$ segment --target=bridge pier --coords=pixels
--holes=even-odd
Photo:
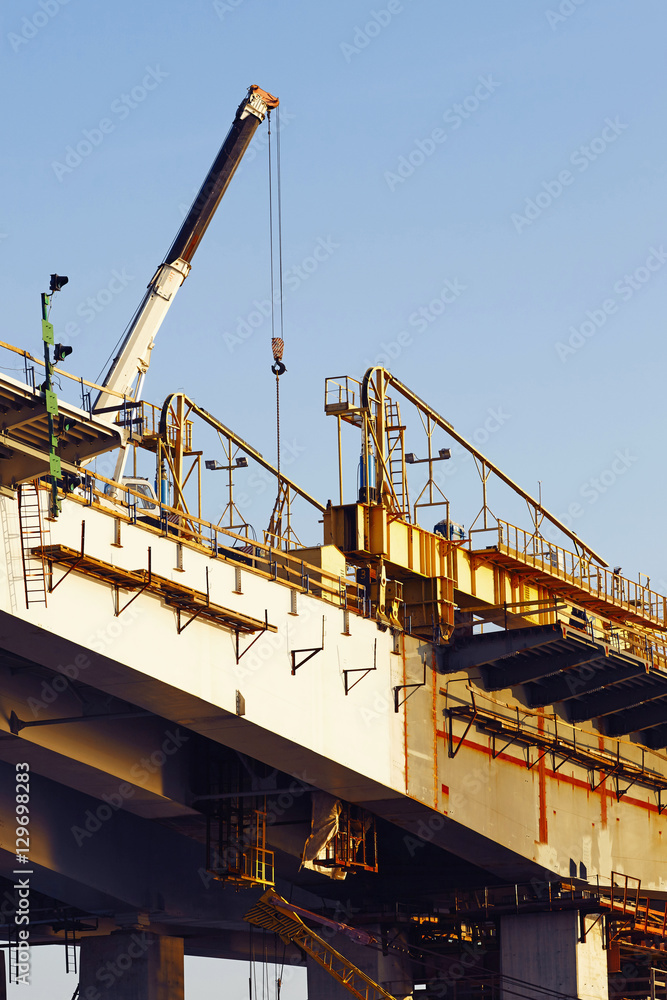
[[[574,911],[509,915],[500,919],[501,970],[503,977],[503,1000],[534,1000],[535,992],[533,986],[560,992],[573,997],[600,1000],[608,1000],[607,952],[603,950],[602,921],[595,922],[595,915],[585,917],[586,941],[580,941],[579,913]]]
[[[398,1000],[412,1000],[413,992],[413,983],[409,963],[402,954],[391,952],[385,956],[378,946],[370,947],[357,944],[341,934],[330,938],[326,936],[327,943]],[[350,995],[347,989],[341,985],[323,968],[308,955],[307,960],[307,978],[308,1000],[349,1000]],[[380,938],[380,928],[365,927],[366,930]],[[393,931],[388,936],[393,939]]]
[[[182,939],[157,935],[143,930],[121,930],[107,936],[84,938],[81,942],[79,1000],[180,1000],[184,1000],[184,947]]]

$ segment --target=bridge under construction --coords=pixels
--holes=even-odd
[[[667,880],[664,873],[667,791],[667,600],[643,577],[634,582],[621,574],[454,428],[451,422],[383,367],[325,381],[324,414],[336,421],[338,454],[330,456],[332,501],[315,499],[241,436],[181,391],[154,407],[141,393],[155,334],[252,134],[278,100],[252,87],[178,237],[156,274],[102,385],[64,370],[68,349],[56,343],[49,309],[67,279],[55,274],[42,300],[43,359],[5,342],[0,346],[25,368],[22,380],[0,374],[0,511],[4,555],[0,577],[0,786],[2,910],[9,980],[26,982],[29,946],[58,945],[79,1000],[182,1000],[184,954],[307,967],[309,1000],[362,1000],[663,997],[667,972]],[[247,524],[235,493],[236,479],[255,464],[273,485],[264,531]],[[454,509],[447,494],[447,462],[464,465],[475,487],[471,509]],[[202,467],[219,472],[225,498],[218,521],[206,519]],[[285,371],[282,336],[272,342],[276,387]],[[216,439],[219,459],[205,460],[201,440]],[[318,526],[319,537],[302,541],[301,520]],[[100,457],[114,456],[113,474],[94,471]]]

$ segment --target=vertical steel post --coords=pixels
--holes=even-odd
[[[51,486],[51,500],[50,513],[53,518],[57,518],[62,506],[58,497],[58,482],[62,479],[60,459],[57,453],[58,439],[55,433],[54,416],[58,416],[57,398],[53,392],[51,379],[53,368],[51,361],[49,348],[54,342],[53,326],[48,320],[48,309],[50,298],[46,293],[41,293],[42,317],[42,337],[44,344],[45,381],[43,385],[47,414],[47,419],[49,442],[49,479]]]

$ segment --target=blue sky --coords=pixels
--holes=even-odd
[[[627,576],[648,573],[655,588],[667,590],[666,546],[660,530],[666,477],[660,454],[664,437],[663,334],[667,284],[667,237],[661,211],[667,175],[665,36],[667,12],[659,0],[630,5],[619,0],[467,0],[367,0],[319,4],[296,0],[171,0],[102,4],[71,0],[19,0],[4,5],[2,19],[3,144],[0,159],[5,197],[0,208],[2,339],[39,352],[39,296],[53,270],[71,278],[52,310],[57,333],[76,323],[69,369],[95,379],[172,240],[249,84],[258,83],[281,100],[286,373],[281,382],[283,436],[294,448],[289,473],[322,500],[336,496],[335,424],[322,413],[324,377],[349,373],[359,379],[370,363],[384,363],[526,489],[541,492],[545,503]],[[159,335],[144,395],[157,403],[180,388],[274,459],[274,396],[268,321],[243,340],[238,333],[269,292],[266,138],[259,132],[195,258],[193,269]],[[463,470],[451,479],[452,518],[468,525],[477,512]],[[346,435],[351,500],[357,441]],[[221,503],[210,480],[211,507]],[[68,148],[85,150],[78,163]]]

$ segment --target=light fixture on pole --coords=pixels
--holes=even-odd
[[[234,464],[224,465],[214,460],[205,460],[205,466],[207,470],[212,471],[226,470],[230,471],[236,468],[248,468],[248,459],[244,456],[238,456],[236,459]]]
[[[418,464],[438,461],[443,460],[447,460],[451,458],[451,449],[447,448],[441,448],[438,453],[438,457],[433,457],[422,459],[417,459],[414,453],[407,453],[405,456],[405,460],[407,464]]]

